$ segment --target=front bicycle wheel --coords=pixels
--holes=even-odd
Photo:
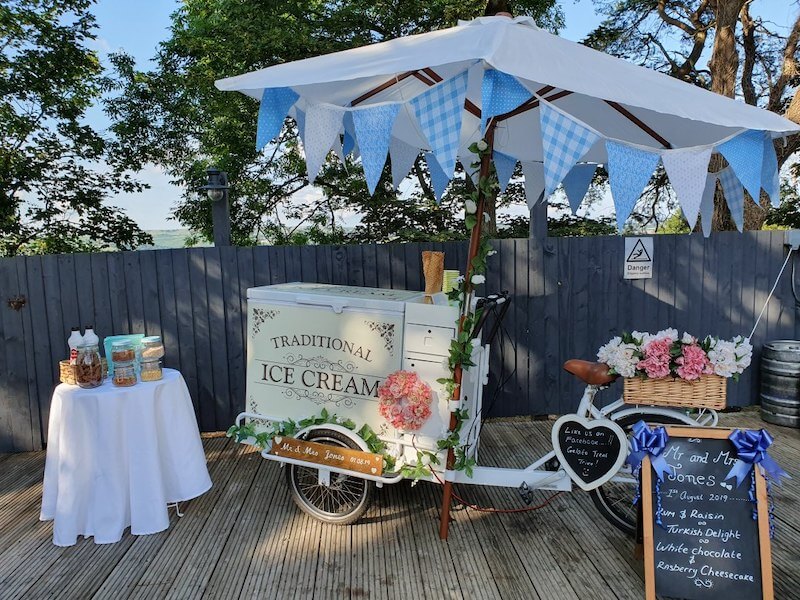
[[[636,481],[634,480],[628,465],[624,465],[617,476],[627,480],[611,480],[590,492],[594,504],[606,520],[625,533],[632,536],[636,535],[638,507],[632,504],[636,489]],[[641,420],[656,422],[668,425],[686,424],[682,419],[661,414],[652,414],[645,411],[627,416],[615,421],[625,432],[629,440],[632,434],[633,425]]]

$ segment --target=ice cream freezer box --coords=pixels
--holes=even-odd
[[[469,418],[462,426],[462,440],[476,453],[481,405],[481,391],[486,379],[489,349],[475,342],[473,352],[475,366],[464,372],[459,403],[453,403],[436,379],[449,377],[447,362],[451,340],[455,339],[458,310],[439,293],[429,304],[421,292],[311,283],[287,283],[248,289],[246,412],[252,415],[262,415],[267,420],[299,420],[320,414],[322,410],[353,421],[359,426],[366,423],[384,439],[398,440],[407,461],[415,459],[417,449],[435,449],[437,440],[446,436],[451,410],[456,407],[468,410]],[[416,372],[432,389],[431,415],[418,431],[408,432],[393,429],[378,412],[378,388],[388,375],[400,369]]]

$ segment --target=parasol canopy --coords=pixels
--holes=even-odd
[[[425,152],[434,186],[440,198],[459,161],[468,169],[474,157],[467,147],[483,138],[489,118],[494,117],[493,158],[501,184],[505,186],[519,160],[522,164],[529,206],[548,196],[562,183],[574,211],[579,206],[598,164],[607,166],[620,229],[658,164],[663,163],[690,226],[711,209],[718,180],[737,223],[741,223],[745,189],[756,200],[762,189],[778,204],[778,174],[773,139],[800,132],[798,125],[774,113],[714,93],[551,34],[537,27],[530,17],[482,17],[450,28],[270,67],[215,82],[219,90],[243,92],[261,102],[257,146],[262,148],[278,135],[287,114],[297,121],[306,154],[309,178],[312,182],[329,152],[360,154],[370,192],[374,191],[389,154],[395,187],[406,176],[419,152]],[[717,173],[708,173],[709,160],[715,152],[725,157],[728,167]]]

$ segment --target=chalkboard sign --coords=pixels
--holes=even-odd
[[[669,440],[662,455],[674,470],[661,481],[657,494],[657,480],[647,458],[642,465],[642,505],[644,534],[646,599],[655,599],[657,593],[663,597],[690,600],[717,599],[734,600],[773,600],[773,593],[766,485],[763,477],[756,468],[756,505],[750,499],[749,478],[737,488],[735,479],[725,480],[736,460],[736,452],[728,437],[732,430],[703,428],[667,427]],[[660,495],[661,525],[656,522]],[[753,508],[757,508],[757,520],[753,519]]]
[[[551,433],[554,450],[561,465],[575,483],[585,490],[595,489],[607,481],[618,472],[625,460],[627,449],[627,438],[621,427],[609,419],[587,419],[575,414],[568,414],[559,418],[554,425]]]

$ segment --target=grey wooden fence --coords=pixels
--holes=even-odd
[[[165,365],[182,370],[190,390],[202,431],[224,430],[244,406],[246,289],[253,286],[299,280],[315,282],[413,289],[422,289],[421,250],[445,250],[447,268],[464,268],[465,243],[396,245],[210,248],[26,257],[0,261],[0,452],[39,449],[46,439],[50,399],[58,374],[57,362],[67,355],[66,339],[71,326],[93,324],[100,335],[136,332],[163,336],[167,350]],[[655,330],[669,326],[699,334],[748,334],[786,255],[782,232],[719,233],[706,240],[697,235],[655,236],[654,278],[636,281],[622,280],[624,241],[619,237],[506,240],[496,242],[486,290],[508,290],[514,299],[504,324],[505,335],[493,347],[491,382],[483,397],[491,416],[565,413],[575,409],[581,392],[580,384],[561,370],[562,361],[575,357],[593,359],[598,346],[623,330]],[[766,340],[797,337],[797,325],[789,273],[784,276],[753,340],[757,347]],[[729,384],[730,405],[757,403],[757,361],[738,384]]]

